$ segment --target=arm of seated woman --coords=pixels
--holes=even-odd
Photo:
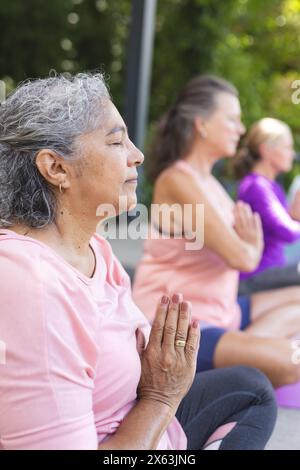
[[[100,444],[98,450],[155,450],[163,434],[174,417],[174,411],[167,405],[157,401],[140,399],[122,422],[116,433],[106,441]]]
[[[232,268],[241,271],[246,272],[254,270],[257,266],[260,260],[262,252],[262,245],[244,240],[237,232],[230,222],[225,219],[223,215],[213,204],[211,195],[206,194],[205,190],[200,187],[192,176],[177,169],[171,169],[165,172],[158,183],[159,187],[155,187],[157,196],[155,202],[160,203],[167,201],[168,204],[180,204],[181,206],[188,205],[192,208],[192,212],[191,230],[197,230],[197,221],[199,221],[199,214],[197,204],[204,204],[204,245],[216,253]],[[203,217],[200,218],[202,222]]]

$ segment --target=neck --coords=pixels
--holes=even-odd
[[[34,238],[48,245],[69,260],[82,259],[86,258],[90,252],[89,243],[91,238],[95,232],[99,221],[94,220],[90,221],[87,218],[87,214],[77,214],[66,206],[58,208],[58,213],[55,222],[46,226],[46,227],[39,229],[34,228],[32,229],[22,225],[16,225],[11,228],[18,233]]]
[[[219,159],[204,146],[196,145],[186,157],[185,159],[203,178],[207,177],[211,175],[213,166]]]
[[[275,180],[278,175],[278,172],[270,165],[266,162],[259,162],[254,166],[252,171],[257,174],[261,175],[271,180]]]
[[[66,211],[62,211],[64,212],[58,216],[55,223],[50,225],[47,231],[42,235],[46,240],[51,241],[56,245],[69,252],[71,256],[85,257],[89,251],[89,242],[96,230],[96,224],[90,224],[82,219],[81,220],[76,218]]]

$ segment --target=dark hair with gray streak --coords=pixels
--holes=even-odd
[[[0,106],[0,226],[8,227],[15,223],[20,223],[32,228],[41,228],[53,222],[56,217],[57,204],[55,188],[42,176],[37,167],[35,160],[39,151],[46,148],[54,151],[66,160],[77,160],[81,158],[80,148],[77,144],[76,138],[85,133],[93,131],[100,126],[103,115],[102,100],[110,98],[103,75],[99,73],[93,74],[83,73],[72,76],[58,75],[44,79],[39,79],[22,83]]]
[[[190,149],[195,135],[194,121],[198,115],[207,120],[214,112],[218,105],[216,98],[221,93],[228,93],[238,97],[238,91],[232,84],[225,80],[212,75],[199,75],[190,80],[183,88],[175,102],[161,119],[158,123],[156,131],[149,154],[148,165],[148,172],[150,179],[154,182],[161,172],[178,160],[184,157]]]

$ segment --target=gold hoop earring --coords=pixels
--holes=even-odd
[[[61,194],[63,194],[62,185],[62,183],[60,183],[59,186],[59,190]]]

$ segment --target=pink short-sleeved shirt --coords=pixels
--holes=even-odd
[[[116,432],[121,422],[136,402],[136,393],[141,371],[141,366],[136,344],[136,329],[141,329],[148,341],[150,329],[149,323],[131,299],[130,281],[126,273],[112,252],[109,243],[95,233],[90,242],[96,258],[95,274],[90,278],[74,268],[48,246],[32,238],[19,235],[12,231],[0,229],[0,340],[1,350],[0,373],[0,449],[97,449],[99,443],[107,439]],[[186,436],[175,417],[159,442],[158,449],[186,449]]]

